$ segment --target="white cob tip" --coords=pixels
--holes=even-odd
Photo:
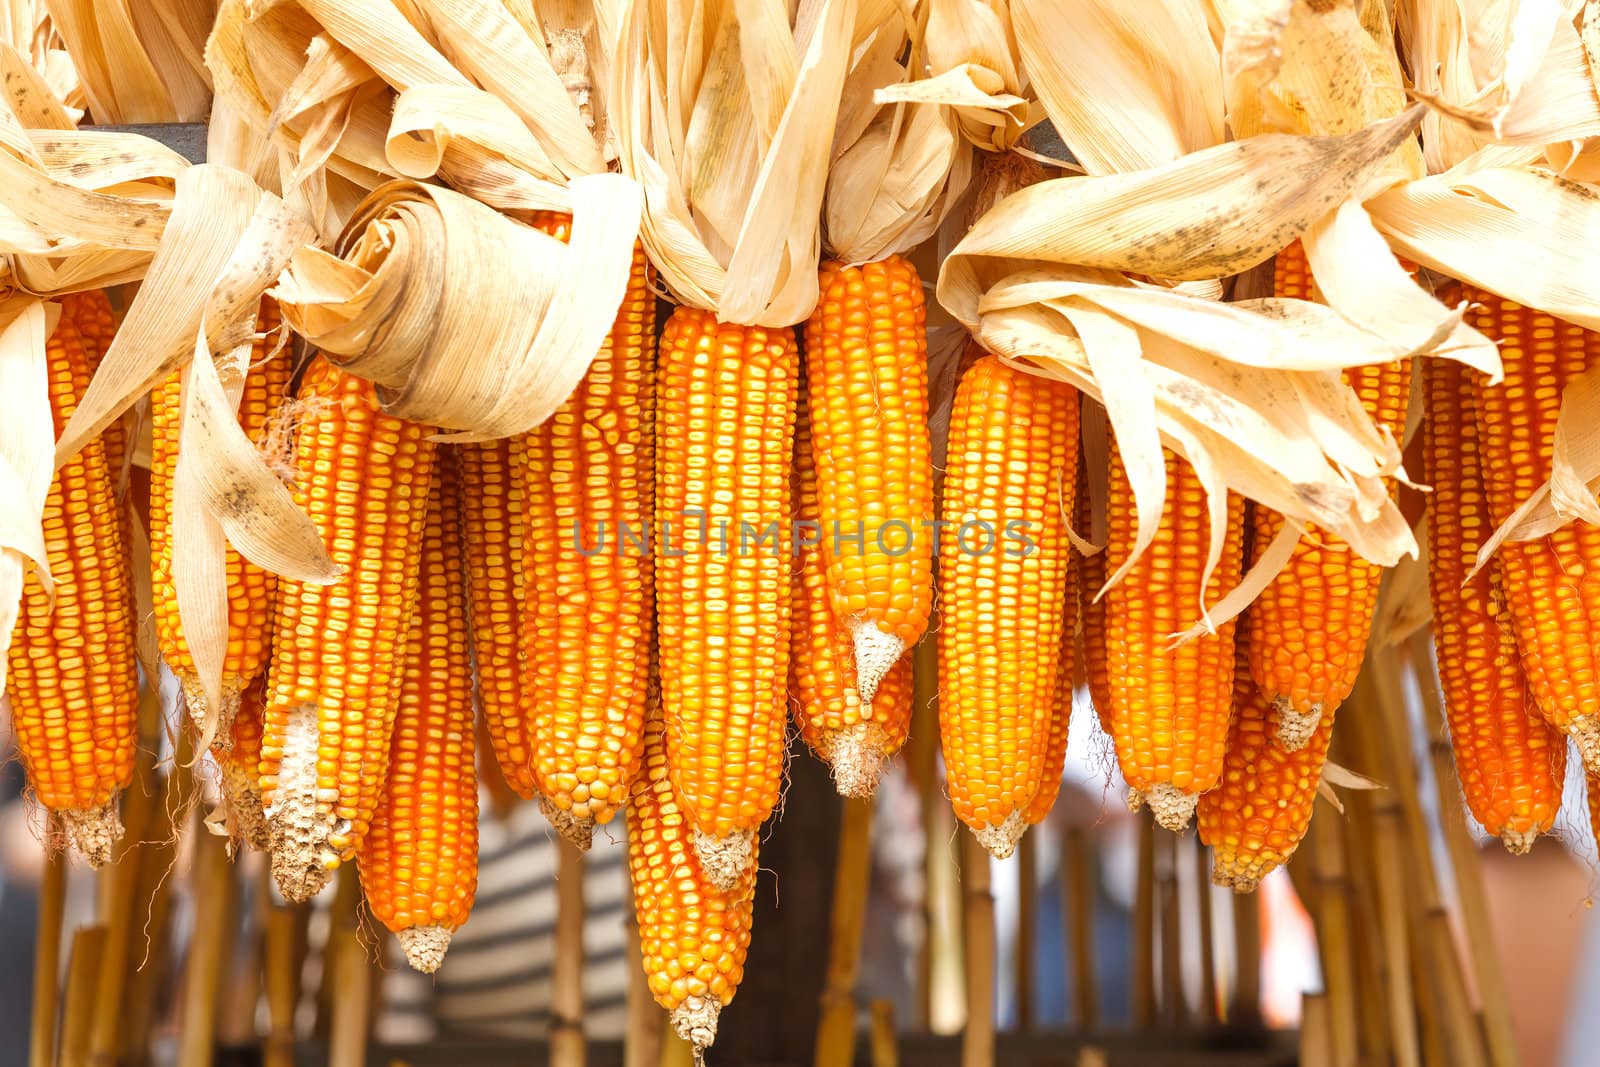
[[[866,620],[851,620],[850,626],[855,654],[858,695],[863,704],[870,704],[875,697],[879,684],[905,650],[905,642],[896,635],[885,633],[876,624]]]
[[[839,795],[850,798],[868,799],[873,796],[886,761],[881,727],[872,722],[858,722],[839,731],[833,737],[828,754],[836,788]]]
[[[1002,823],[988,825],[972,831],[976,839],[994,858],[1003,860],[1010,857],[1027,828],[1022,811],[1014,810]]]
[[[1307,745],[1319,726],[1323,713],[1323,705],[1318,703],[1311,706],[1310,710],[1303,712],[1296,710],[1288,697],[1279,696],[1274,699],[1273,705],[1276,716],[1276,738],[1285,751],[1292,752],[1299,751]]]
[[[451,940],[451,931],[438,925],[403,928],[395,933],[411,968],[421,973],[432,974],[440,967]]]
[[[1168,783],[1159,783],[1144,793],[1144,801],[1150,808],[1157,823],[1164,828],[1179,834],[1188,827],[1198,803],[1198,795],[1185,792]]]
[[[738,831],[722,837],[716,837],[697,830],[694,836],[694,846],[703,871],[712,884],[721,891],[730,891],[738,885],[753,858],[753,831]]]
[[[1499,835],[1501,841],[1509,853],[1519,856],[1527,854],[1535,843],[1539,835],[1537,830],[1531,831],[1517,831],[1505,828]]]
[[[715,998],[689,996],[677,1007],[672,1010],[670,1019],[677,1035],[694,1046],[697,1061],[704,1049],[712,1045],[715,1040],[721,1005]]]
[[[571,811],[560,809],[541,793],[538,798],[540,809],[551,825],[562,838],[581,852],[588,852],[591,847],[595,822],[591,819],[574,815]]]
[[[71,809],[60,812],[60,817],[73,845],[92,868],[99,869],[111,860],[114,846],[124,833],[117,805],[117,798],[113,798],[98,808],[87,810]]]

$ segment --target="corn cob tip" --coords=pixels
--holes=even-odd
[[[221,708],[211,737],[210,748],[216,751],[225,752],[231,750],[233,744],[231,726],[241,704],[242,688],[236,679],[224,678],[221,693]],[[185,671],[180,673],[179,678],[186,707],[195,729],[201,737],[205,736],[209,711],[208,702],[196,674]]]
[[[226,759],[222,764],[221,782],[227,827],[230,839],[243,842],[256,851],[266,851],[268,847],[268,832],[257,781],[251,772]]]
[[[1538,830],[1519,831],[1508,828],[1501,830],[1499,836],[1501,841],[1510,854],[1518,856],[1525,855],[1531,850],[1539,835]]]
[[[1575,743],[1585,769],[1591,771],[1600,771],[1600,715],[1575,716],[1565,728]]]
[[[752,860],[754,853],[752,831],[736,831],[721,838],[696,830],[694,838],[694,846],[702,868],[708,879],[717,889],[727,892],[736,888]]]
[[[451,931],[440,925],[428,925],[416,927],[406,927],[396,932],[396,936],[412,969],[424,974],[433,974],[441,965],[451,940]]]
[[[538,798],[542,813],[562,838],[582,852],[588,852],[591,846],[595,821],[590,818],[574,815],[571,811],[560,809],[541,793]]]
[[[1143,794],[1143,800],[1150,808],[1157,823],[1164,828],[1175,833],[1182,833],[1191,822],[1199,799],[1197,794],[1186,792],[1168,783],[1158,783]]]
[[[1126,804],[1127,810],[1131,813],[1137,813],[1144,809],[1144,797],[1142,792],[1136,789],[1130,788],[1126,798]]]
[[[835,733],[831,741],[828,757],[838,795],[849,798],[870,799],[875,791],[886,761],[883,729],[877,723],[869,720],[853,724]],[[861,713],[865,716],[871,716],[870,706],[864,706]]]
[[[117,805],[117,797],[105,804],[92,810],[65,810],[60,813],[71,842],[92,868],[99,869],[111,860],[114,846],[124,833]]]
[[[972,831],[978,842],[997,859],[1005,860],[1011,856],[1027,827],[1023,811],[1019,809],[1013,811],[1005,820],[998,824],[991,824]]]
[[[1273,705],[1276,716],[1276,738],[1284,750],[1291,752],[1299,751],[1307,745],[1315,733],[1322,717],[1323,707],[1321,703],[1313,704],[1309,710],[1303,712],[1294,708],[1291,699],[1285,696],[1274,698]]]
[[[1222,856],[1216,854],[1213,859],[1212,872],[1212,882],[1216,886],[1233,890],[1236,894],[1245,895],[1256,891],[1260,881],[1260,872],[1253,869],[1238,868],[1224,860]]]
[[[720,1002],[713,997],[688,996],[682,1004],[672,1010],[670,1018],[678,1037],[693,1044],[696,1064],[702,1062],[703,1050],[714,1043],[721,1006]]]
[[[862,704],[870,704],[875,697],[880,683],[905,650],[905,641],[894,634],[886,633],[870,621],[857,619],[850,622],[856,663],[857,689]]]
[[[317,791],[319,729],[315,704],[301,704],[289,711],[272,810],[266,812],[273,878],[287,902],[300,903],[310,899],[325,889],[341,859],[329,847],[330,818],[318,812]]]

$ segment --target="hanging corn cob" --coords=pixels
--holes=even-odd
[[[857,267],[825,262],[819,272],[820,301],[805,325],[807,381],[812,412],[816,488],[828,587],[835,615],[853,639],[856,674],[861,698],[870,704],[883,677],[926,629],[932,601],[930,522],[933,510],[928,411],[926,308],[917,269],[901,255],[893,256]]]
[[[208,708],[182,626],[173,575],[172,515],[173,479],[179,456],[182,371],[160,383],[152,393],[150,534],[156,631],[161,652],[181,683],[191,717],[201,734],[213,729],[216,746],[226,746],[230,737],[229,725],[245,688],[266,666],[275,575],[242,558],[230,545],[225,554],[228,600],[228,642],[222,677],[222,705],[213,716]],[[293,368],[287,354],[274,354],[279,318],[276,302],[264,297],[258,317],[258,333],[238,409],[239,422],[251,440],[261,447],[286,401]]]
[[[405,644],[405,665],[382,797],[359,853],[360,880],[373,915],[398,937],[410,966],[426,974],[438,970],[453,932],[465,922],[472,906],[477,880],[478,816],[472,693],[461,522],[460,482],[442,464],[429,494],[415,609]]]
[[[116,799],[132,778],[136,737],[137,686],[135,636],[127,552],[102,438],[92,442],[61,465],[50,485],[42,517],[50,573],[55,583],[54,602],[31,567],[25,577],[18,619],[8,654],[7,688],[17,745],[35,795],[46,808],[59,814],[74,844],[93,867],[107,862],[122,831]],[[63,314],[46,347],[49,394],[55,432],[59,435],[88,386],[90,376],[85,347],[73,318]]]
[[[1467,581],[1479,547],[1491,532],[1471,386],[1463,367],[1452,361],[1432,359],[1425,362],[1428,414],[1423,426],[1426,479],[1432,487],[1428,509],[1430,580],[1438,663],[1457,771],[1469,810],[1486,830],[1500,838],[1512,853],[1526,853],[1538,835],[1550,829],[1561,806],[1567,747],[1563,734],[1540,716],[1533,705],[1504,603],[1500,562],[1495,560]]]
[[[828,591],[827,570],[819,542],[828,536],[818,514],[816,469],[813,462],[811,426],[807,402],[802,400],[796,426],[794,470],[792,481],[796,529],[807,534],[796,539],[800,552],[794,563],[789,687],[796,722],[807,745],[831,766],[838,791],[848,797],[869,797],[875,789],[885,761],[904,745],[912,714],[912,656],[901,656],[880,683],[874,699],[863,701],[856,683],[856,664],[853,641],[837,619]]]
[[[692,820],[677,799],[670,780],[664,722],[653,709],[646,722],[642,770],[633,780],[628,805],[628,861],[647,984],[657,1003],[670,1012],[676,1033],[702,1051],[714,1042],[720,1009],[731,1002],[740,982],[750,937],[756,874],[754,852],[733,886],[721,887],[702,869],[691,834]]]
[[[587,848],[594,824],[608,822],[623,805],[640,758],[652,621],[653,581],[649,541],[655,478],[653,459],[655,300],[642,247],[636,246],[628,287],[609,336],[572,396],[546,421],[515,442],[513,456],[523,493],[525,534],[520,557],[525,595],[522,622],[525,691],[530,702],[532,768],[543,808],[560,831],[581,848]],[[565,241],[571,227],[567,215],[538,216],[534,224]]]
[[[940,518],[941,625],[939,629],[940,729],[949,794],[957,815],[995,856],[1009,856],[1027,825],[1028,809],[1045,778],[1064,647],[1063,628],[1071,626],[1065,564],[1070,550],[1062,516],[1071,514],[1078,436],[1078,396],[1070,386],[1017,369],[988,354],[965,370],[952,409]]]
[[[92,378],[109,347],[117,327],[116,314],[104,289],[93,289],[61,296],[62,317],[73,322],[84,345],[86,364]],[[120,487],[127,453],[127,432],[123,420],[119,419],[107,427],[101,434],[106,444],[106,462],[114,489]]]
[[[1240,893],[1253,892],[1266,874],[1288,862],[1309,828],[1335,721],[1332,711],[1321,717],[1305,744],[1291,751],[1276,742],[1273,705],[1254,682],[1248,667],[1248,654],[1241,648],[1233,695],[1233,711],[1223,770],[1216,787],[1201,795],[1196,818],[1201,841],[1212,848],[1212,881]]]
[[[1515,640],[1534,701],[1545,718],[1574,738],[1587,768],[1600,768],[1600,584],[1600,528],[1579,519],[1537,540],[1503,543],[1497,554]],[[1553,438],[1564,388],[1600,358],[1600,335],[1472,287],[1463,287],[1469,324],[1499,341],[1505,379],[1497,387],[1475,380],[1473,400],[1482,473],[1492,524],[1501,524],[1551,475]]]
[[[427,427],[381,413],[372,385],[318,358],[306,371],[300,392],[301,416],[295,435],[295,500],[316,522],[332,559],[348,571],[326,587],[282,579],[279,583],[261,761],[261,790],[272,846],[274,876],[286,898],[300,902],[321,890],[338,864],[353,855],[367,831],[381,791],[402,679],[404,643],[416,597],[417,573],[434,452]]]
[[[661,339],[656,454],[656,594],[666,746],[674,793],[691,820],[702,865],[714,884],[727,890],[738,884],[753,857],[755,832],[776,804],[783,772],[790,626],[790,479],[799,359],[791,330],[718,323],[712,313],[685,306],[672,313]]]
[[[1077,609],[1085,664],[1085,675],[1092,704],[1102,729],[1109,738],[1111,734],[1110,701],[1110,685],[1106,660],[1105,601],[1097,596],[1106,581],[1105,554],[1104,548],[1088,555],[1073,551],[1069,560],[1069,577]],[[1088,536],[1091,517],[1091,501],[1088,488],[1085,461],[1080,460],[1076,482],[1076,523],[1079,536]]]
[[[1158,534],[1122,580],[1105,593],[1104,628],[1111,728],[1121,772],[1133,792],[1132,803],[1148,803],[1159,824],[1176,832],[1187,826],[1199,796],[1215,785],[1221,773],[1229,723],[1234,669],[1234,625],[1230,622],[1173,648],[1170,640],[1194,622],[1207,552],[1206,493],[1191,465],[1169,449],[1165,450],[1166,502]],[[1135,541],[1136,513],[1132,492],[1118,453],[1114,453],[1109,487],[1106,565],[1110,574],[1122,565]],[[1238,583],[1241,573],[1243,500],[1230,493],[1226,538],[1218,563],[1203,590],[1205,603],[1213,603]]]
[[[268,839],[260,792],[259,772],[263,727],[263,714],[266,692],[266,678],[263,672],[245,689],[229,729],[229,744],[215,754],[220,769],[226,826],[230,837],[262,852],[268,848]]]
[[[1056,662],[1056,671],[1048,725],[1048,738],[1044,752],[1040,784],[1024,813],[1024,822],[1030,826],[1040,824],[1049,813],[1057,799],[1063,774],[1074,695],[1073,675],[1076,640],[1075,627],[1070,613],[1062,626],[1060,652]],[[1069,613],[1073,609],[1072,593],[1069,583],[1067,604]],[[1069,560],[1075,554],[1069,546],[1065,553]]]
[[[530,701],[525,701],[522,674],[526,668],[522,643],[522,616],[525,609],[523,554],[526,542],[523,479],[517,476],[513,439],[505,438],[456,446],[463,511],[463,523],[476,684],[489,744],[505,783],[522,799],[530,799],[538,792],[533,771]]]
[[[1383,569],[1358,555],[1342,538],[1308,525],[1306,535],[1295,548],[1287,565],[1251,604],[1245,616],[1252,677],[1276,707],[1276,737],[1290,751],[1301,747],[1315,734],[1320,717],[1336,708],[1352,691],[1364,657]],[[1356,391],[1368,416],[1398,442],[1403,434],[1410,386],[1410,361],[1350,368],[1344,372],[1344,382]],[[1278,254],[1274,266],[1274,293],[1279,298],[1318,300],[1303,247],[1297,240]],[[1255,508],[1253,550],[1259,556],[1283,526],[1283,517],[1269,508]]]

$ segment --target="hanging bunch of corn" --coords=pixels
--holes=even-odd
[[[137,685],[134,623],[128,554],[106,458],[107,441],[97,438],[65,461],[56,472],[43,504],[42,529],[50,586],[38,570],[29,567],[22,585],[20,610],[8,652],[6,687],[17,745],[31,786],[41,804],[60,815],[75,846],[94,867],[107,862],[122,832],[117,796],[132,780],[136,734]],[[57,435],[72,417],[91,380],[86,348],[73,317],[62,314],[44,349],[50,418]]]
[[[260,771],[262,797],[272,847],[274,876],[287,899],[304,900],[323,889],[335,867],[352,856],[365,837],[383,789],[394,719],[402,692],[406,636],[416,601],[418,572],[435,449],[424,426],[382,413],[370,384],[319,358],[306,370],[298,398],[300,408],[294,443],[295,501],[312,517],[344,576],[329,586],[287,580],[279,581]]]
[[[796,428],[792,489],[798,554],[793,571],[789,690],[796,720],[806,744],[831,766],[838,791],[846,797],[868,797],[874,792],[885,761],[905,743],[912,717],[912,656],[901,656],[869,699],[864,699],[857,683],[854,643],[835,613],[827,581],[827,569],[819,542],[828,535],[820,518],[809,407],[803,400]]]
[[[1036,813],[1030,807],[1043,788],[1053,797],[1059,783],[1064,734],[1052,739],[1061,719],[1057,690],[1064,677],[1070,685],[1071,605],[1066,580],[1068,544],[1064,517],[1072,514],[1078,443],[1078,395],[1070,386],[983,355],[963,373],[952,410],[940,515],[940,731],[948,791],[957,815],[995,856],[1008,857]]]
[[[449,462],[440,465],[429,493],[418,580],[417,604],[404,645],[404,670],[381,798],[359,853],[360,880],[373,915],[398,937],[410,966],[429,974],[440,966],[452,933],[466,920],[472,906],[477,882],[478,806],[474,751],[473,707],[461,522],[463,483]]]
[[[1472,386],[1461,367],[1430,360],[1425,378],[1428,413],[1424,426],[1425,475],[1433,490],[1428,509],[1430,583],[1438,664],[1458,776],[1469,810],[1487,831],[1499,837],[1513,853],[1527,852],[1539,834],[1550,830],[1561,805],[1568,745],[1560,731],[1540,715],[1524,673],[1506,607],[1505,579],[1499,559],[1472,575],[1475,556],[1491,530]]]
[[[173,482],[178,460],[182,423],[182,372],[176,372],[151,393],[151,475],[149,532],[153,565],[155,620],[160,650],[183,687],[185,701],[196,729],[219,747],[230,742],[230,725],[244,690],[266,668],[271,608],[277,576],[244,559],[232,547],[226,550],[226,582],[228,598],[227,651],[223,664],[221,708],[209,710],[185,636],[174,582],[172,534]],[[275,302],[263,299],[257,321],[257,337],[239,399],[238,420],[250,440],[260,448],[275,425],[287,397],[293,368],[288,353],[278,351],[279,314]]]
[[[550,419],[514,441],[513,460],[524,512],[520,561],[524,602],[520,623],[532,772],[545,812],[568,839],[587,849],[594,825],[609,822],[624,803],[640,757],[653,617],[652,527],[656,471],[654,464],[655,298],[643,249],[637,248],[626,294],[612,330],[577,389]],[[570,218],[545,214],[535,224],[565,241],[569,235]]]

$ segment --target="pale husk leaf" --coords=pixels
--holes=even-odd
[[[26,574],[31,567],[52,597],[54,592],[41,518],[53,475],[51,443],[54,435],[50,401],[46,346],[50,325],[44,302],[34,298],[12,298],[0,307],[0,422],[0,692],[4,691],[8,660],[6,653],[13,639]]]
[[[1417,524],[1416,537],[1421,549],[1417,557],[1404,559],[1385,573],[1379,595],[1370,640],[1375,647],[1396,646],[1430,622],[1432,615],[1432,604],[1428,582],[1429,574],[1427,544],[1426,515]]]

